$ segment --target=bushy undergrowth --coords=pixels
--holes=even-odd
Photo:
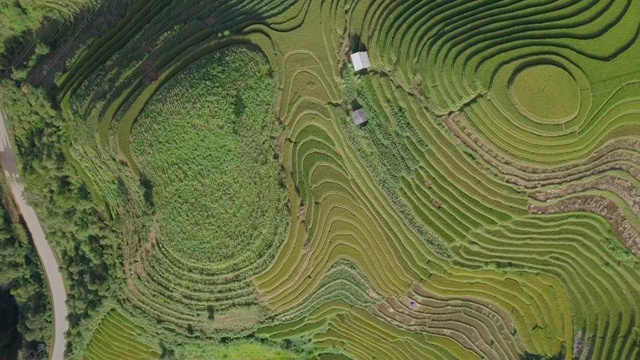
[[[5,41],[12,36],[28,31],[33,31],[43,22],[45,18],[67,19],[73,16],[83,7],[95,4],[96,0],[56,0],[52,1],[32,0],[26,1],[3,1],[0,7],[0,54],[5,50]]]
[[[282,237],[285,221],[283,206],[285,191],[279,185],[280,174],[275,158],[274,140],[278,127],[272,113],[275,85],[268,73],[269,69],[265,61],[259,55],[244,49],[226,50],[205,58],[186,69],[158,92],[135,125],[132,136],[134,150],[143,171],[153,185],[153,200],[159,225],[158,239],[180,257],[206,263],[224,263]]]
[[[28,194],[28,200],[37,211],[49,241],[59,254],[64,277],[70,289],[68,300],[70,328],[67,337],[73,340],[68,347],[73,351],[73,345],[79,343],[84,334],[82,328],[107,297],[111,296],[115,278],[121,267],[118,256],[118,239],[112,228],[103,220],[104,216],[92,201],[90,192],[76,171],[65,156],[64,147],[68,142],[68,134],[64,131],[62,116],[52,109],[42,90],[30,88],[25,95],[11,83],[6,81],[2,86],[3,102],[8,114],[8,120],[20,160],[20,172]]]

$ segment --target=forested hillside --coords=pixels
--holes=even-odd
[[[15,356],[26,359],[46,359],[48,355],[46,349],[51,341],[51,312],[46,284],[37,256],[3,179],[0,183],[0,195],[3,205],[0,209],[0,359],[11,359]]]
[[[95,215],[82,199],[88,195],[74,175],[68,172],[60,146],[67,138],[60,126],[60,116],[54,109],[44,90],[29,87],[25,81],[28,74],[42,74],[67,60],[69,52],[81,45],[72,41],[79,38],[72,32],[76,29],[90,29],[81,22],[98,14],[96,1],[37,1],[7,1],[0,4],[0,67],[2,73],[0,104],[9,121],[16,125],[12,130],[20,157],[23,179],[26,183],[30,203],[34,204],[45,225],[49,238],[72,249],[62,250],[62,245],[54,246],[66,261],[66,278],[74,289],[70,298],[72,323],[77,324],[102,302],[102,296],[97,294],[104,290],[109,271],[104,263],[88,258],[99,256],[93,248],[100,247],[98,230],[72,219],[83,216],[96,223]],[[3,191],[3,218],[0,282],[2,289],[1,311],[4,321],[1,325],[2,338],[0,358],[18,356],[27,359],[48,358],[52,339],[50,300],[38,257],[8,193]],[[72,339],[81,333],[75,325],[69,335]],[[86,240],[85,246],[76,241],[78,237]],[[29,81],[35,81],[42,77],[33,76]]]
[[[17,46],[26,38],[37,38],[43,24],[48,21],[68,21],[84,10],[88,10],[95,6],[96,0],[21,0],[19,1],[2,1],[0,4],[0,54],[4,54],[7,50],[11,52],[13,46]],[[4,60],[1,65],[6,66],[6,62]]]

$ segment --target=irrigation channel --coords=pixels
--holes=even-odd
[[[50,352],[50,360],[63,360],[66,346],[65,333],[69,326],[67,317],[68,313],[66,289],[63,280],[58,261],[51,246],[47,241],[43,230],[33,208],[27,204],[23,193],[24,187],[19,181],[18,169],[15,155],[11,147],[11,143],[2,109],[0,107],[0,162],[14,199],[31,235],[32,240],[45,273],[52,302],[54,328],[53,335],[53,346]]]

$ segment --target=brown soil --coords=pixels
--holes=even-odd
[[[307,208],[307,206],[305,205],[301,205],[299,208],[298,213],[297,215],[299,220],[302,222],[304,222],[306,218]]]
[[[485,161],[505,176],[505,180],[509,183],[529,189],[534,189],[543,186],[560,184],[613,170],[623,170],[640,180],[640,141],[628,139],[623,139],[604,145],[583,161],[560,166],[548,167],[539,167],[518,162],[504,155],[481,139],[472,130],[463,114],[456,113],[442,118],[443,123],[452,133],[459,140]]]
[[[611,200],[603,196],[595,195],[582,195],[560,200],[551,204],[533,204],[529,206],[529,211],[534,214],[548,214],[563,213],[581,211],[594,213],[603,216],[610,224],[613,231],[624,245],[636,256],[640,258],[640,232],[633,225],[618,206]]]
[[[505,182],[530,190],[529,196],[537,201],[546,202],[593,189],[612,192],[625,201],[630,207],[635,215],[640,218],[640,198],[634,185],[628,181],[609,174],[613,170],[623,171],[640,181],[640,141],[632,139],[622,139],[605,144],[583,161],[554,167],[538,167],[517,162],[499,152],[476,135],[462,113],[455,113],[450,116],[443,117],[442,121],[455,137],[493,167],[505,176]],[[559,201],[552,204],[530,205],[529,209],[530,213],[540,214],[563,213],[578,211],[592,212],[603,216],[611,225],[615,233],[626,247],[640,258],[640,230],[634,226],[614,202],[601,196],[589,196],[585,195]],[[593,180],[582,181],[583,179],[595,176]],[[551,189],[550,186],[559,187]]]
[[[137,262],[135,265],[135,270],[138,275],[138,276],[142,277],[146,275],[146,272],[144,267],[142,263],[141,262]]]
[[[565,197],[569,195],[582,192],[593,189],[609,191],[616,194],[628,204],[636,216],[640,217],[640,198],[636,191],[636,187],[628,181],[611,175],[605,175],[592,180],[578,183],[572,183],[559,189],[539,190],[530,192],[529,196],[539,201],[544,202],[554,199]]]
[[[143,255],[148,256],[155,247],[157,243],[157,233],[159,230],[159,224],[155,223],[154,223],[150,231],[148,238],[148,242],[141,247],[140,252]]]

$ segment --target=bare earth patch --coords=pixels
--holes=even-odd
[[[581,211],[594,213],[603,216],[611,225],[613,232],[617,235],[620,240],[635,256],[640,257],[640,231],[636,228],[632,224],[620,208],[611,200],[603,196],[595,195],[584,195],[580,196],[574,196],[548,205],[544,204],[539,205],[535,204],[530,205],[529,211],[534,214],[554,214]]]

